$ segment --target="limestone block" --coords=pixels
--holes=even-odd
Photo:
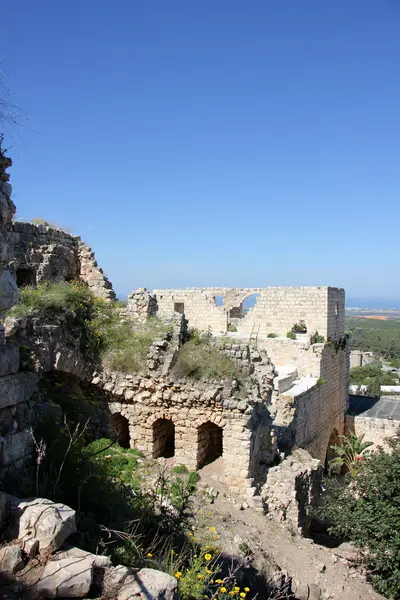
[[[15,573],[19,570],[23,568],[24,564],[21,548],[17,545],[9,545],[11,546],[6,546],[0,549],[0,573],[7,574],[11,575]]]
[[[5,311],[9,309],[17,303],[19,299],[19,291],[16,282],[8,270],[4,270],[0,276],[0,311]]]
[[[3,466],[7,466],[13,464],[29,455],[32,450],[33,442],[31,435],[28,431],[16,431],[8,434],[1,438],[0,439],[0,464]]]
[[[53,557],[58,561],[65,559],[88,559],[92,560],[93,566],[96,568],[108,568],[112,567],[112,562],[109,556],[100,555],[96,555],[76,547],[67,544]]]
[[[153,569],[148,569],[144,568],[133,575],[128,576],[123,586],[120,590],[118,595],[117,600],[137,600],[137,598],[142,596],[149,600],[177,600],[178,596],[177,585],[177,580],[166,573]]]
[[[88,593],[92,584],[93,576],[93,561],[89,558],[64,558],[66,559],[48,562],[43,572],[41,579],[35,586],[35,590],[40,596],[44,596],[48,598],[84,598]]]
[[[17,346],[9,345],[0,346],[0,377],[10,374],[16,373],[19,368],[19,350]]]
[[[37,498],[31,501],[21,501],[18,505],[17,509],[22,513],[20,517],[18,538],[25,542],[31,539],[37,539],[39,542],[39,550],[40,552],[57,550],[71,534],[76,531],[75,515],[75,511],[66,505],[59,503],[54,503],[47,499]]]
[[[19,403],[29,400],[36,388],[38,377],[34,372],[20,372],[0,378],[0,409],[10,406],[14,406]]]

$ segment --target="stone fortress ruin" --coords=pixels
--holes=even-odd
[[[317,468],[315,458],[324,464],[331,445],[337,434],[343,432],[348,399],[348,349],[344,331],[344,290],[330,287],[271,287],[262,289],[209,288],[172,290],[136,290],[130,294],[124,315],[138,325],[153,316],[173,325],[171,335],[154,340],[148,356],[146,373],[123,374],[106,370],[94,371],[79,351],[66,346],[67,332],[18,319],[6,324],[8,336],[22,344],[34,345],[41,357],[39,373],[42,377],[68,376],[94,389],[101,402],[93,410],[92,425],[95,435],[112,435],[117,429],[119,443],[140,449],[147,457],[171,459],[193,470],[219,460],[219,481],[248,496],[250,502],[269,504],[271,509],[291,500],[293,489],[302,488],[302,478]],[[19,286],[36,285],[44,281],[63,281],[82,280],[99,296],[110,302],[115,296],[110,283],[98,266],[93,253],[79,238],[48,226],[15,222],[9,234],[15,249],[12,270]],[[211,345],[234,361],[248,375],[248,383],[243,390],[237,381],[197,381],[179,376],[174,371],[174,365],[188,329],[196,329],[209,336]],[[30,455],[31,447],[26,428],[33,410],[34,385],[20,395],[3,399],[0,412],[3,424],[2,469],[12,469]],[[289,471],[285,462],[275,467],[278,458],[292,457],[298,447],[305,451]],[[305,330],[288,338],[287,333],[298,322],[305,323]],[[255,296],[255,304],[247,310],[243,305],[249,296]]]

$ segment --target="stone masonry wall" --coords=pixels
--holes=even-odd
[[[304,319],[309,334],[317,332],[326,338],[337,340],[344,328],[344,290],[330,287],[271,287],[263,289],[198,288],[175,290],[154,290],[160,315],[174,311],[183,312],[188,320],[189,326],[204,330],[209,329],[214,333],[225,332],[234,313],[234,324],[239,334],[250,336],[253,332],[264,337],[271,333],[284,337],[296,322]],[[237,318],[237,310],[245,298],[253,294],[258,294],[255,305],[242,314],[242,318]],[[223,305],[217,305],[214,299],[222,295]]]
[[[81,237],[71,235],[61,230],[44,225],[36,225],[29,223],[15,222],[13,226],[13,241],[15,249],[15,262],[13,266],[18,285],[35,285],[47,281],[62,281],[81,280],[87,283],[96,296],[109,300],[115,297],[111,284],[98,265],[93,251],[81,241]]]
[[[12,188],[9,182],[9,176],[6,171],[12,165],[11,160],[2,153],[0,148],[0,479],[4,478],[10,471],[16,471],[22,467],[32,448],[32,440],[27,428],[29,417],[29,402],[36,389],[37,376],[33,373],[23,372],[18,372],[20,364],[19,348],[13,339],[6,339],[3,324],[6,310],[10,309],[19,299],[18,289],[9,269],[9,263],[13,256],[13,236],[10,230],[11,220],[15,212],[15,206],[11,199]]]
[[[376,446],[381,446],[386,449],[388,449],[387,438],[394,438],[400,431],[400,421],[379,418],[356,416],[346,414],[345,421],[346,431],[355,433],[358,436],[364,434],[364,440],[372,442],[376,448]]]

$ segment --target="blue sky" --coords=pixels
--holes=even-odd
[[[135,0],[35,0],[12,0],[3,12],[0,53],[14,99],[26,110],[23,127],[6,139],[15,162],[11,174],[19,217],[29,219],[37,215],[70,227],[92,246],[120,296],[141,285],[150,288],[192,286],[336,285],[345,287],[349,297],[400,298],[399,261],[400,122],[400,4],[397,0],[303,1],[176,0],[147,2]]]

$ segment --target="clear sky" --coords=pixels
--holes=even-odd
[[[148,288],[194,286],[336,285],[345,287],[349,296],[400,299],[399,258],[400,136],[400,0],[167,0],[142,1],[136,0],[13,0],[2,8],[0,53],[14,99],[27,111],[23,127],[6,140],[14,161],[12,179],[19,218],[42,217],[70,227],[94,248],[99,261],[121,297],[140,285]]]

